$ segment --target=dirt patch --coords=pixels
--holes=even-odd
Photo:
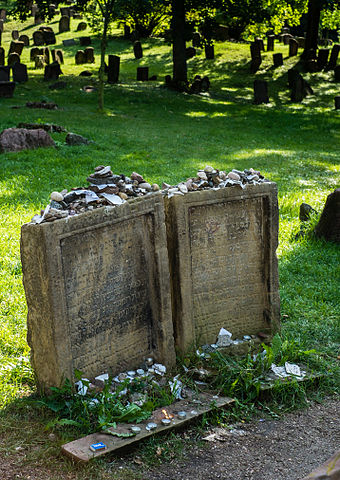
[[[155,470],[143,475],[143,479],[152,480],[192,479],[199,480],[221,479],[230,480],[299,480],[328,459],[340,446],[340,400],[332,399],[322,405],[314,404],[307,410],[289,414],[280,420],[265,420],[261,419],[245,425],[236,425],[234,434],[223,436],[223,441],[210,442],[206,448],[195,449],[189,453],[184,461],[175,462],[159,467]]]

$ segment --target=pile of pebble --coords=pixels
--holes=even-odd
[[[161,189],[157,184],[151,184],[145,181],[142,175],[134,172],[129,176],[113,174],[110,166],[99,165],[87,179],[89,186],[84,188],[78,187],[70,191],[52,192],[49,205],[43,210],[32,218],[31,223],[39,224],[45,222],[51,222],[58,219],[76,215],[105,206],[119,206],[131,198],[149,195]],[[174,186],[163,183],[162,188],[162,194],[170,198],[176,195],[184,195],[189,192],[200,190],[218,189],[234,186],[244,188],[249,185],[268,182],[259,171],[252,169],[241,171],[234,169],[228,173],[206,166],[204,170],[199,170],[196,176]]]
[[[241,171],[234,169],[228,173],[224,171],[220,171],[210,166],[206,166],[204,170],[198,170],[196,177],[187,179],[185,182],[182,182],[175,186],[171,186],[163,183],[162,187],[164,194],[170,198],[176,195],[183,195],[191,191],[212,189],[216,190],[227,187],[236,186],[243,188],[250,184],[256,184],[265,182],[269,182],[261,174],[260,172],[251,168],[248,170]]]
[[[60,192],[52,192],[49,205],[42,211],[40,215],[36,215],[32,218],[31,223],[39,224],[45,222],[51,222],[58,219],[76,215],[105,206],[118,206],[124,203],[130,198],[143,196],[156,191],[161,190],[157,184],[149,185],[142,176],[134,171],[129,178],[123,174],[119,175],[113,174],[110,166],[104,166],[102,165],[95,168],[95,172],[86,179],[91,184],[85,188],[74,188],[70,191],[64,190]]]

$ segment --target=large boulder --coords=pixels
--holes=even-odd
[[[317,237],[321,237],[328,241],[332,241],[340,244],[340,188],[338,188],[328,196],[322,213],[319,221],[315,228],[315,233]]]
[[[43,147],[48,147],[55,146],[55,142],[47,132],[42,129],[30,130],[23,128],[10,128],[3,131],[0,135],[0,153],[10,152],[23,150],[28,149],[33,149]]]

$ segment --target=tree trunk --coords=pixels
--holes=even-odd
[[[309,58],[311,50],[315,51],[316,54],[318,37],[321,9],[323,8],[323,0],[309,0],[308,4],[307,23],[307,27],[305,43],[305,47],[302,56],[304,59]]]
[[[109,20],[108,22],[109,13],[105,11],[106,15],[104,21],[103,31],[101,41],[101,53],[99,73],[99,78],[98,101],[98,107],[100,111],[104,111],[104,92],[105,70],[105,56],[107,44],[107,35]]]
[[[185,6],[184,4],[185,0],[172,0],[172,24],[173,46],[173,79],[175,83],[187,82],[187,69],[186,52],[185,29]]]

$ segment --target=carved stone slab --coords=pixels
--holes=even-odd
[[[21,232],[21,253],[24,283],[28,308],[28,342],[31,348],[31,359],[37,378],[38,387],[43,390],[60,384],[64,378],[72,379],[76,368],[89,378],[107,371],[113,374],[138,367],[146,357],[153,356],[158,361],[170,366],[175,360],[171,311],[170,288],[163,199],[160,193],[146,198],[134,200],[119,207],[105,207],[73,217],[39,225],[25,224]]]
[[[277,188],[275,183],[264,183],[257,185],[249,185],[244,188],[232,187],[216,190],[193,192],[166,200],[166,217],[170,263],[170,272],[172,284],[175,343],[180,350],[184,351],[191,347],[215,342],[221,326],[233,332],[233,339],[263,331],[271,333],[278,329],[280,312],[278,286],[278,271],[276,253],[278,238],[278,217]]]

